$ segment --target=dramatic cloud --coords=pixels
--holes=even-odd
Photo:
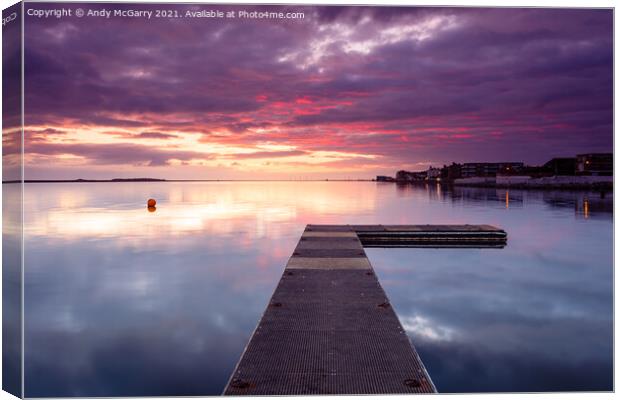
[[[43,168],[46,164],[62,166],[63,178],[108,177],[134,174],[168,178],[269,178],[294,176],[321,177],[371,177],[404,168],[420,168],[452,162],[514,160],[540,165],[552,157],[594,151],[612,151],[612,62],[612,10],[562,9],[512,9],[380,7],[213,6],[223,11],[260,10],[303,12],[305,18],[276,20],[183,18],[163,19],[90,18],[42,19],[26,16],[26,130],[38,133],[26,136],[27,178],[58,178],[53,168]],[[203,7],[196,5],[173,5],[180,14]],[[112,9],[120,6],[100,4],[97,9]],[[137,9],[156,9],[147,5],[131,5]]]

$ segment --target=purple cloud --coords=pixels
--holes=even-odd
[[[432,160],[440,163],[513,159],[539,165],[552,157],[591,151],[612,151],[613,13],[607,9],[373,7],[243,6],[214,6],[224,11],[246,9],[304,11],[304,20],[201,20],[51,19],[26,18],[26,123],[36,125],[120,128],[138,130],[135,139],[174,139],[179,131],[202,134],[200,142],[247,146],[266,142],[296,146],[291,155],[326,150],[374,154],[397,170],[400,165]],[[183,160],[193,156],[191,149],[149,149],[122,143],[72,149],[98,161],[108,156],[116,162],[164,164],[171,158]],[[173,5],[180,13],[201,8],[197,5]],[[282,152],[264,152],[265,158],[282,156]],[[154,9],[148,5],[131,5],[140,9]],[[120,6],[100,4],[98,9]]]

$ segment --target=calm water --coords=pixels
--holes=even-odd
[[[501,249],[371,249],[367,251],[383,285],[440,392],[612,390],[612,197],[592,193],[512,191],[467,188],[445,191],[437,187],[419,188],[364,182],[304,182],[238,183],[143,183],[27,184],[25,192],[26,255],[25,286],[26,396],[219,395],[246,344],[306,223],[370,224],[461,223],[498,225],[509,233],[508,247]],[[149,213],[143,205],[149,196],[158,199],[157,212]]]

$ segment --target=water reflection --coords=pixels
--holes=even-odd
[[[22,356],[21,352],[22,344],[21,336],[22,314],[21,300],[22,294],[21,286],[22,266],[22,221],[21,217],[22,185],[18,183],[3,183],[2,190],[3,213],[2,218],[2,349],[2,369],[3,389],[17,396],[21,396],[21,362]]]
[[[321,182],[294,185],[278,183],[237,183],[224,182],[210,184],[188,183],[162,183],[59,184],[51,185],[35,184],[29,185],[27,190],[26,207],[38,211],[26,213],[27,235],[32,236],[42,236],[70,240],[85,237],[147,238],[156,239],[165,235],[184,236],[208,231],[219,234],[230,234],[242,225],[264,230],[266,226],[299,219],[326,220],[332,215],[371,213],[376,207],[374,193],[362,190],[359,186],[345,183],[338,187]],[[143,212],[145,197],[151,194],[158,198],[156,219]]]
[[[613,193],[607,192],[570,191],[566,190],[556,191],[533,191],[509,189],[494,189],[463,187],[456,187],[442,192],[444,195],[443,200],[466,205],[482,205],[495,207],[514,208],[522,208],[525,202],[542,203],[549,205],[552,209],[559,208],[574,208],[576,218],[600,217],[607,220],[613,212]]]
[[[612,334],[613,325],[611,293],[612,289],[611,252],[597,258],[594,250],[570,257],[558,252],[568,250],[573,242],[553,248],[546,254],[534,254],[518,257],[511,251],[473,250],[469,252],[448,250],[436,251],[420,249],[368,249],[368,254],[405,328],[415,344],[434,382],[441,392],[538,391],[611,390],[613,357]]]
[[[586,193],[509,191],[490,189],[399,186],[360,182],[251,182],[243,183],[170,183],[32,184],[26,186],[26,396],[219,395],[258,320],[306,223],[364,224],[487,223],[503,227],[509,234],[508,246],[502,250],[368,249],[372,263],[440,391],[611,389],[612,207],[612,196],[598,197]],[[582,207],[588,198],[588,219],[575,218],[577,208]],[[157,211],[144,210],[145,199],[157,198]]]

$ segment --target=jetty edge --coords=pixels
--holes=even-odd
[[[504,231],[489,225],[307,225],[292,255],[268,304],[224,390],[224,395],[276,395],[437,393],[436,388],[413,344],[406,333],[377,278],[364,250],[364,246],[381,247],[458,247],[497,248],[506,245],[507,236]]]

